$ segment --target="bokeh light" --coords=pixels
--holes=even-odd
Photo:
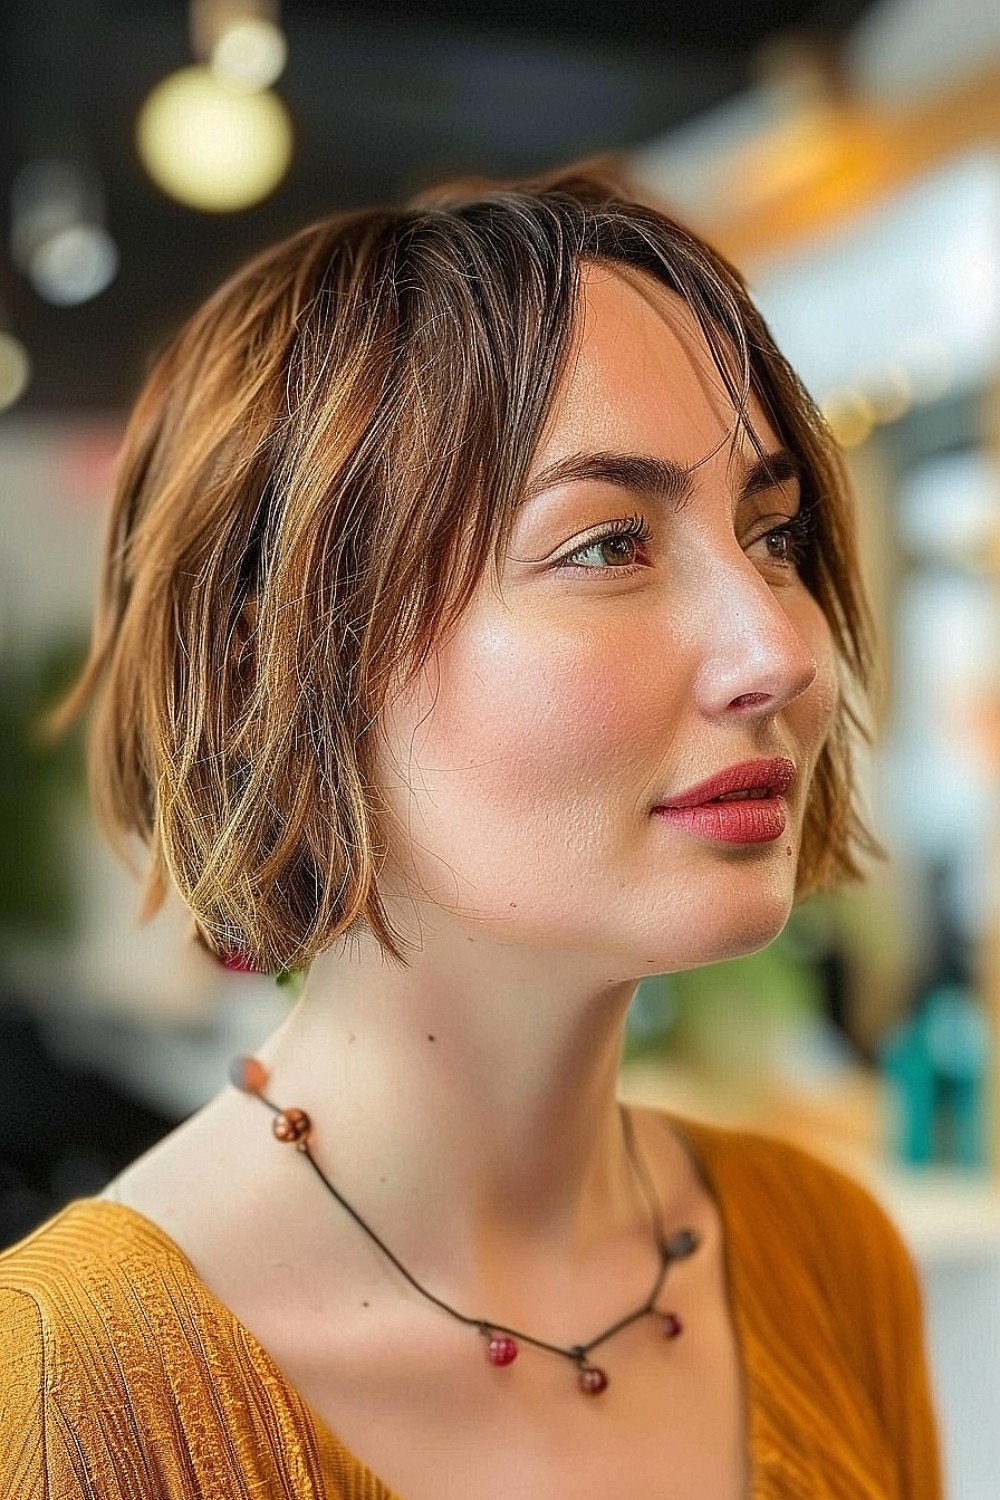
[[[30,278],[39,295],[56,305],[67,306],[80,304],[96,296],[110,284],[118,269],[119,257],[116,245],[108,233],[98,226],[87,224],[70,224],[42,241],[32,255],[28,267]]]
[[[293,136],[288,113],[278,96],[266,90],[251,92],[222,83],[210,67],[195,64],[169,75],[148,94],[137,119],[136,135],[138,151],[148,174],[166,194],[187,205],[209,212],[237,211],[255,204],[270,194],[284,177],[292,158]]]
[[[38,295],[59,306],[78,305],[98,295],[114,280],[120,260],[116,243],[104,225],[104,187],[98,174],[84,162],[55,159],[36,159],[23,168],[14,181],[11,195],[12,217],[10,237],[11,253],[16,265],[28,277]]]
[[[282,75],[287,59],[287,44],[281,29],[272,22],[260,17],[247,17],[233,23],[222,32],[212,51],[211,64],[213,71],[222,82],[251,91],[269,88]]]
[[[7,410],[18,401],[30,382],[31,372],[30,358],[24,345],[11,333],[0,330],[0,411]]]
[[[845,387],[830,391],[823,399],[821,405],[823,413],[835,437],[844,448],[858,447],[869,437],[875,424],[875,415],[870,400],[861,390]]]

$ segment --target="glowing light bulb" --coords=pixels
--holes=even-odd
[[[891,361],[881,370],[868,392],[874,421],[879,424],[890,424],[900,419],[909,409],[913,403],[913,386],[905,369],[900,361]]]
[[[252,92],[227,85],[209,67],[198,65],[181,69],[162,80],[145,99],[137,120],[137,148],[146,171],[161,189],[182,203],[210,212],[236,211],[258,202],[275,189],[287,171],[292,156],[293,142],[291,123],[281,99],[265,89]]]
[[[43,240],[34,251],[28,266],[30,278],[38,293],[53,304],[64,306],[78,305],[96,296],[110,284],[118,270],[119,258],[117,247],[109,234],[98,226],[83,223],[68,225]]]
[[[829,392],[822,401],[822,411],[837,441],[845,448],[858,446],[868,438],[873,428],[875,419],[871,403],[862,391],[851,388],[840,388]]]
[[[23,168],[12,185],[11,253],[18,266],[30,279],[37,294],[58,306],[72,306],[86,301],[102,292],[114,278],[120,261],[117,246],[103,223],[103,186],[95,171],[70,160],[36,159]]]
[[[287,44],[281,29],[270,21],[257,17],[248,17],[231,23],[220,35],[212,51],[211,68],[221,82],[252,91],[268,88],[282,75],[287,59]]]
[[[10,408],[18,401],[26,389],[31,377],[31,362],[24,345],[13,335],[8,332],[0,331],[0,411]]]

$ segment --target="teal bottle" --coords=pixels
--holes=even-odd
[[[933,1161],[935,1152],[935,1080],[920,1016],[911,1016],[892,1027],[883,1037],[879,1052],[880,1067],[886,1083],[891,1112],[889,1131],[889,1150],[894,1158],[908,1165],[923,1165]]]
[[[986,1132],[988,1113],[988,1078],[991,1052],[989,1029],[984,1013],[970,986],[957,980],[939,985],[925,998],[922,1017],[926,1048],[935,1078],[935,1159],[968,1169],[985,1169],[988,1163]]]
[[[972,983],[966,943],[949,914],[946,898],[949,868],[941,863],[932,871],[933,943],[926,981],[917,991],[908,1016],[885,1033],[878,1053],[891,1104],[890,1150],[897,1159],[912,1166],[935,1162],[977,1172],[989,1166],[988,1123],[992,1047],[988,1022]]]

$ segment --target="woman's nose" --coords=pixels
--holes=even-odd
[[[800,585],[775,590],[750,563],[747,568],[728,570],[718,589],[705,592],[701,601],[703,657],[698,672],[696,694],[705,712],[714,715],[744,712],[756,717],[775,714],[804,693],[816,679],[819,669],[815,631],[802,633],[810,614],[799,608],[793,612],[786,606],[803,601]]]

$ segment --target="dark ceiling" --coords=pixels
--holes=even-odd
[[[534,171],[581,156],[628,147],[667,129],[747,87],[762,44],[789,31],[837,40],[868,7],[869,0],[714,0],[616,5],[607,0],[496,0],[463,6],[454,0],[382,0],[332,5],[293,0],[281,8],[290,61],[277,87],[293,115],[297,153],[288,177],[268,201],[239,215],[214,216],[182,208],[164,197],[144,176],[132,147],[132,122],[141,99],[164,74],[191,61],[186,4],[147,0],[52,0],[44,5],[8,0],[1,16],[0,161],[8,220],[11,181],[20,167],[40,156],[64,156],[96,168],[106,185],[106,222],[122,254],[118,276],[104,293],[80,307],[58,308],[45,304],[0,253],[0,298],[7,320],[29,348],[35,371],[22,407],[118,411],[132,398],[154,348],[225,272],[255,250],[323,212],[368,201],[395,199],[440,177],[471,172],[502,176]]]

